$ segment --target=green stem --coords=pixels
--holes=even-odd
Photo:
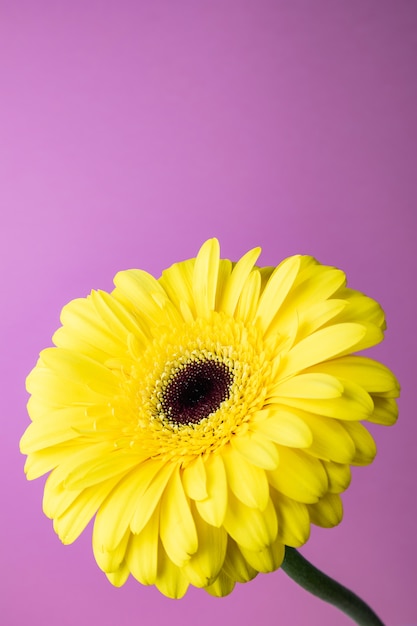
[[[384,626],[384,624],[367,604],[351,591],[326,575],[311,564],[293,548],[287,546],[286,548],[284,561],[281,567],[285,572],[291,578],[302,587],[319,598],[337,607],[342,611],[349,616],[358,624],[362,626]]]

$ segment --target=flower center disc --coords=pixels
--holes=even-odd
[[[195,360],[186,364],[171,377],[163,392],[162,407],[164,412],[170,420],[180,425],[189,424],[196,424],[216,411],[224,400],[228,398],[233,379],[232,372],[226,364],[215,360]]]

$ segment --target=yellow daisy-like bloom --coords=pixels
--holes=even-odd
[[[97,563],[114,585],[121,586],[131,573],[142,585],[155,585],[166,596],[180,598],[191,584],[219,597],[228,594],[237,582],[247,582],[259,572],[270,572],[281,566],[286,546],[299,547],[307,541],[311,523],[330,528],[342,520],[341,494],[350,483],[350,466],[370,464],[375,454],[374,441],[360,421],[390,425],[396,421],[399,386],[393,374],[379,362],[351,354],[381,342],[385,325],[383,312],[377,302],[347,287],[343,271],[322,265],[310,256],[292,256],[275,268],[255,266],[261,249],[251,250],[236,263],[219,258],[219,242],[213,238],[203,245],[196,258],[172,265],[158,280],[142,270],[130,270],[117,273],[113,292],[93,291],[87,298],[74,300],[64,307],[53,347],[42,351],[38,363],[27,379],[28,409],[32,422],[21,439],[21,451],[28,456],[25,468],[29,480],[50,472],[45,486],[43,507],[62,541],[68,545],[76,539],[94,516],[93,549]]]

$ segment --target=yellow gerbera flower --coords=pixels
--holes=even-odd
[[[310,256],[292,256],[275,268],[254,266],[261,249],[251,250],[236,263],[219,258],[219,242],[213,238],[203,245],[196,258],[173,265],[157,280],[144,271],[130,270],[117,273],[113,292],[94,291],[86,298],[72,301],[62,310],[62,325],[52,338],[56,347],[43,350],[27,381],[31,422],[21,441],[21,451],[28,456],[25,467],[29,480],[51,471],[45,486],[43,507],[63,543],[73,543],[94,516],[93,547],[97,563],[114,585],[123,585],[130,573],[143,585],[155,585],[167,597],[182,597],[190,584],[219,596],[227,595],[237,582],[247,582],[259,572],[270,572],[281,566],[286,546],[298,547],[307,541],[311,523],[330,528],[342,520],[341,493],[350,482],[350,466],[371,463],[375,454],[374,441],[360,421],[393,424],[397,415],[398,382],[388,368],[369,358],[350,355],[383,340],[384,314],[377,302],[347,287],[343,271],[322,265]]]

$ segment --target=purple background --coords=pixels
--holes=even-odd
[[[1,308],[1,512],[0,622],[6,626],[177,625],[282,624],[286,626],[349,626],[350,620],[298,588],[280,571],[239,586],[227,599],[215,599],[193,588],[182,601],[172,601],[130,579],[122,589],[113,589],[95,564],[91,550],[91,526],[72,546],[63,547],[40,509],[44,479],[27,483],[17,442],[27,425],[25,377],[58,326],[60,308],[73,297],[84,296],[93,288],[112,289],[112,277],[120,268],[141,267],[157,275],[169,264],[194,255],[205,238],[219,236],[224,257],[236,259],[251,246],[263,246],[262,264],[276,264],[289,253],[308,253],[347,272],[350,285],[378,299],[386,309],[389,328],[385,342],[371,352],[394,370],[403,385],[400,422],[393,429],[373,428],[380,452],[372,467],[355,470],[352,485],[344,497],[345,519],[336,530],[315,529],[303,553],[363,596],[393,626],[417,623],[415,599],[415,448],[416,276],[416,58],[417,6],[414,0],[295,1],[261,0],[4,1],[0,1],[0,175],[2,299]]]

